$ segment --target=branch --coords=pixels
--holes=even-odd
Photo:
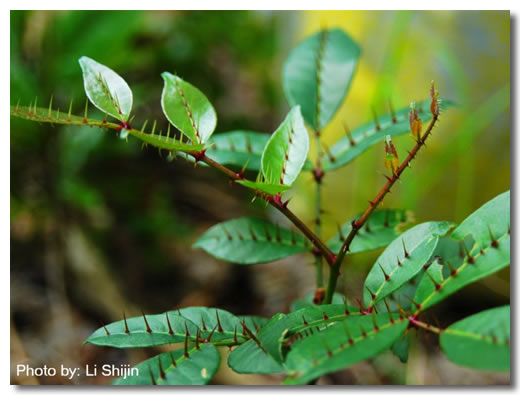
[[[279,211],[295,225],[311,242],[319,251],[331,266],[335,260],[335,255],[317,235],[298,217],[288,208],[286,203],[282,202],[279,196],[274,197],[270,196],[265,199],[266,201]],[[210,158],[206,156],[204,152],[193,152],[187,153],[195,158],[195,160],[203,162],[225,174],[232,180],[245,180],[244,176],[240,173],[237,173]]]
[[[362,227],[384,198],[394,184],[400,177],[406,168],[410,166],[410,162],[414,159],[420,149],[424,144],[426,140],[429,136],[438,119],[438,114],[433,114],[433,117],[424,134],[419,140],[399,167],[394,172],[392,177],[387,177],[388,181],[363,213],[357,220],[352,222],[352,227],[344,242],[340,251],[334,263],[330,268],[329,277],[326,294],[324,302],[326,304],[331,303],[332,297],[336,287],[337,279],[339,275],[341,264],[345,255],[349,250],[351,244],[357,233]]]

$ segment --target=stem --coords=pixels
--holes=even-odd
[[[416,319],[415,317],[411,316],[412,317],[408,317],[409,322],[414,326],[425,329],[434,333],[439,334],[443,332],[443,329],[435,327],[428,323],[423,322]]]
[[[316,184],[315,210],[316,234],[320,239],[321,237],[321,181],[323,174],[321,167],[321,154],[320,133],[316,132],[317,165],[314,171],[314,177]],[[323,285],[323,277],[322,258],[321,254],[315,254],[316,276],[316,287],[320,289]]]
[[[340,272],[340,268],[345,255],[358,231],[365,223],[370,216],[382,201],[391,188],[418,153],[419,149],[424,145],[438,119],[438,115],[434,115],[424,134],[419,140],[402,163],[397,169],[391,177],[387,177],[387,182],[360,217],[359,219],[352,223],[352,228],[345,240],[334,264],[330,267],[328,284],[324,301],[325,304],[331,303],[332,297],[336,287],[338,277]]]
[[[265,200],[279,211],[295,225],[311,242],[320,252],[330,265],[334,264],[335,255],[313,231],[298,217],[279,199],[272,198]],[[218,170],[234,180],[245,180],[241,173],[237,173],[208,157],[203,153],[190,153],[196,160],[201,161]]]

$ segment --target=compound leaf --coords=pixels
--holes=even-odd
[[[301,170],[307,158],[309,147],[309,139],[300,110],[299,106],[293,107],[282,123],[269,139],[264,149],[261,160],[262,172],[267,184],[281,184],[290,186],[294,182]]]
[[[413,217],[410,212],[403,210],[393,209],[391,210],[383,210],[375,211],[362,229],[360,229],[350,245],[349,253],[356,253],[371,250],[382,247],[388,244],[402,233],[407,224],[413,221]],[[333,238],[328,241],[327,245],[333,252],[338,253],[342,246],[346,235],[350,232],[353,221],[359,218],[359,214],[343,224],[338,232]]]
[[[294,300],[291,304],[290,311],[293,312],[302,309],[302,308],[319,306],[313,302],[315,296],[315,292],[311,292],[300,299]],[[345,296],[335,291],[332,298],[331,304],[343,304]]]
[[[501,371],[508,371],[510,367],[510,305],[486,310],[466,318],[451,325],[440,333],[440,344],[447,357],[454,363],[478,369]]]
[[[88,98],[97,108],[121,121],[127,122],[131,111],[133,99],[131,90],[126,82],[116,72],[86,56],[83,56],[78,60],[83,72],[84,87]]]
[[[247,170],[261,170],[261,157],[265,146],[270,136],[266,134],[250,131],[237,130],[213,135],[209,141],[210,148],[206,151],[206,155],[221,164],[235,166],[240,168],[247,164]]]
[[[185,144],[174,138],[163,135],[157,134],[146,133],[135,129],[127,129],[126,132],[136,138],[137,138],[145,143],[153,146],[160,149],[164,149],[170,151],[193,152],[200,152],[204,148],[204,144]]]
[[[217,116],[214,108],[207,98],[199,89],[178,77],[167,72],[163,72],[161,75],[164,81],[164,86],[161,99],[161,103],[163,112],[170,123],[178,129],[191,140],[196,143],[205,143],[210,137],[215,129],[217,122]]]
[[[331,170],[341,167],[349,163],[372,146],[381,141],[388,135],[393,136],[401,135],[406,133],[410,130],[409,123],[409,107],[405,107],[395,112],[395,123],[391,113],[378,117],[379,130],[374,122],[369,122],[353,130],[349,136],[344,137],[333,145],[330,149],[330,155],[323,159],[323,170]],[[432,118],[431,112],[429,110],[430,101],[426,100],[417,104],[418,114],[424,124]],[[440,109],[444,109],[455,104],[447,100],[442,100]]]
[[[201,248],[214,257],[233,263],[246,264],[266,263],[300,253],[311,250],[311,245],[301,235],[259,218],[249,217],[244,217],[220,223],[212,227],[202,235],[194,245],[195,248]]]
[[[404,333],[409,321],[401,319],[397,314],[374,314],[372,315],[353,315],[340,322],[333,323],[324,330],[311,335],[293,343],[287,355],[285,365],[288,376],[283,384],[304,384],[316,378],[328,373],[340,370],[366,359],[371,358],[388,349]]]
[[[453,225],[448,222],[427,222],[415,226],[394,240],[390,244],[379,257],[367,276],[364,288],[364,301],[365,305],[370,306],[386,297],[416,275],[430,259],[437,245],[440,236],[445,235]]]
[[[220,362],[220,355],[216,349],[212,344],[201,344],[198,349],[195,347],[188,349],[187,357],[183,349],[162,353],[137,365],[138,374],[122,377],[117,379],[112,383],[115,385],[203,385],[208,383],[217,372]]]
[[[339,29],[332,29],[321,31],[307,38],[294,48],[284,65],[282,78],[285,94],[291,106],[300,105],[306,122],[316,130],[322,130],[335,114],[345,97],[350,85],[360,53],[360,48],[345,32]]]

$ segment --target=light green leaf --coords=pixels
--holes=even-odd
[[[200,152],[204,148],[204,144],[186,144],[182,143],[174,138],[163,135],[147,133],[145,133],[135,129],[127,129],[128,134],[132,135],[145,143],[151,145],[160,149],[164,149],[169,151],[192,152]]]
[[[316,130],[322,130],[332,118],[344,100],[356,67],[357,61],[361,51],[358,45],[341,29],[321,30],[303,41],[292,51],[284,65],[282,78],[286,96],[291,106],[300,105],[306,122]]]
[[[397,314],[392,314],[392,318],[387,314],[374,314],[373,316],[367,315],[353,315],[340,322],[333,323],[324,330],[313,334],[293,343],[287,355],[285,366],[289,375],[283,384],[304,384],[325,374],[343,369],[363,360],[371,358],[388,349],[402,335],[408,324],[407,320],[400,319]]]
[[[381,141],[387,136],[398,136],[409,132],[409,105],[395,112],[397,122],[393,123],[391,113],[386,114],[378,117],[378,121],[380,128],[378,131],[374,121],[365,124],[353,130],[350,134],[350,139],[347,135],[333,145],[330,149],[330,156],[323,159],[323,170],[331,170],[341,167],[349,163],[372,146]],[[429,110],[430,100],[417,103],[418,114],[424,124],[433,117]],[[452,101],[442,100],[441,109],[444,109],[454,105]],[[354,143],[351,143],[351,138]]]
[[[210,147],[206,152],[207,156],[221,164],[226,165],[230,165],[242,168],[247,162],[247,170],[261,170],[261,156],[265,146],[270,136],[266,134],[250,131],[237,130],[224,133],[220,133],[212,136],[208,143]]]
[[[292,109],[279,127],[272,135],[266,145],[261,158],[262,172],[267,183],[270,184],[281,184],[290,186],[294,182],[301,170],[306,160],[309,148],[309,140],[308,133],[305,127],[299,105]]]
[[[438,264],[429,268],[428,272],[429,276],[424,276],[418,287],[414,300],[421,305],[420,311],[427,309],[465,286],[502,269],[510,265],[510,200],[509,191],[496,197],[482,206],[463,221],[453,232],[451,237],[467,244],[473,242],[473,246],[466,251],[462,263],[446,260],[443,267]]]
[[[359,230],[356,236],[351,243],[349,253],[356,253],[371,250],[382,247],[388,244],[403,232],[408,224],[414,221],[413,215],[408,211],[396,209],[390,210],[381,210],[373,212],[366,224],[363,228]],[[359,218],[360,214],[346,221],[341,227],[340,230],[334,237],[328,241],[327,245],[333,252],[338,253],[342,246],[345,238],[351,230],[352,222]]]
[[[217,122],[217,116],[214,108],[204,94],[198,89],[192,85],[178,77],[167,72],[160,74],[164,80],[164,86],[162,94],[161,103],[163,111],[168,121],[195,143],[205,143],[210,137],[215,129]]]
[[[97,62],[90,58],[84,56],[78,59],[83,72],[84,85],[85,91],[90,101],[100,110],[122,121],[127,121],[131,112],[133,99],[131,90],[122,77],[109,68]]]
[[[122,378],[117,379],[112,383],[115,385],[203,385],[208,383],[216,373],[218,369],[220,361],[220,356],[215,347],[211,344],[202,344],[199,349],[194,347],[189,349],[187,358],[183,349],[162,353],[135,366],[138,370],[138,374]]]
[[[266,263],[300,253],[311,250],[311,245],[300,235],[287,229],[280,227],[262,219],[250,217],[244,217],[217,224],[204,233],[194,245],[194,248],[201,248],[214,257],[233,263],[244,264]]]
[[[453,224],[446,222],[426,222],[413,227],[393,241],[384,251],[379,257],[367,276],[364,288],[364,302],[366,306],[370,306],[386,297],[416,275],[430,259],[437,245],[440,236],[444,235],[452,228]],[[371,296],[370,292],[374,293],[374,297]]]
[[[473,368],[498,371],[508,371],[510,367],[510,306],[503,306],[481,312],[461,320],[445,329],[440,335],[440,344],[448,359],[455,363]]]
[[[271,374],[282,373],[284,370],[282,365],[274,359],[271,355],[260,348],[257,343],[252,340],[249,340],[233,350],[229,356],[228,363],[232,370],[238,373],[247,374]]]
[[[260,182],[255,182],[247,180],[239,180],[235,182],[253,190],[257,192],[265,193],[269,195],[275,195],[279,193],[283,193],[290,189],[290,186],[286,185],[276,184],[272,184]]]

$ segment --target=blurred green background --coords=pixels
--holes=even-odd
[[[86,101],[78,59],[83,54],[107,65],[122,75],[134,91],[134,126],[155,118],[164,130],[166,122],[160,108],[161,72],[172,71],[201,89],[213,103],[219,116],[217,133],[240,128],[271,134],[289,109],[281,85],[281,66],[293,45],[322,27],[341,27],[359,43],[363,51],[347,100],[322,136],[328,147],[343,136],[343,121],[352,128],[371,119],[373,107],[378,113],[387,112],[390,99],[396,108],[427,97],[432,78],[443,96],[459,103],[444,114],[428,145],[386,200],[383,207],[411,209],[419,223],[429,220],[459,221],[510,185],[510,12],[472,11],[409,12],[405,11],[206,12],[144,11],[11,11],[10,62],[10,103],[27,104],[37,96],[39,105],[46,106],[52,94],[54,107],[65,111],[73,98],[73,112],[81,115]],[[88,363],[135,363],[151,355],[149,350],[122,351],[80,345],[98,325],[144,311],[151,314],[189,305],[219,306],[238,314],[270,315],[287,310],[292,300],[313,291],[314,272],[312,256],[293,257],[273,264],[243,267],[220,262],[190,246],[205,229],[220,221],[249,214],[271,217],[278,215],[258,203],[250,204],[251,193],[236,186],[230,187],[225,178],[210,169],[196,167],[181,160],[170,162],[131,139],[127,143],[102,130],[56,126],[11,119],[11,364],[83,366]],[[508,382],[510,377],[458,368],[440,356],[436,338],[413,337],[409,365],[400,365],[390,353],[322,379],[322,383],[479,384]],[[361,211],[384,183],[383,147],[381,142],[348,166],[327,175],[324,180],[323,219],[325,239],[335,234],[336,225]],[[509,303],[509,271],[503,271],[463,290],[432,310],[432,317],[446,324],[484,308]],[[380,251],[351,257],[338,286],[353,299],[360,297],[363,279]],[[291,208],[311,224],[315,194],[308,174],[303,174],[292,191]],[[278,384],[277,377],[237,376],[223,365],[214,382],[221,384]],[[106,377],[68,379],[41,378],[42,384],[106,384]],[[403,136],[394,141],[401,156],[413,145],[412,139]],[[18,378],[11,372],[12,383],[35,383],[39,380]],[[103,117],[90,105],[89,115]]]

